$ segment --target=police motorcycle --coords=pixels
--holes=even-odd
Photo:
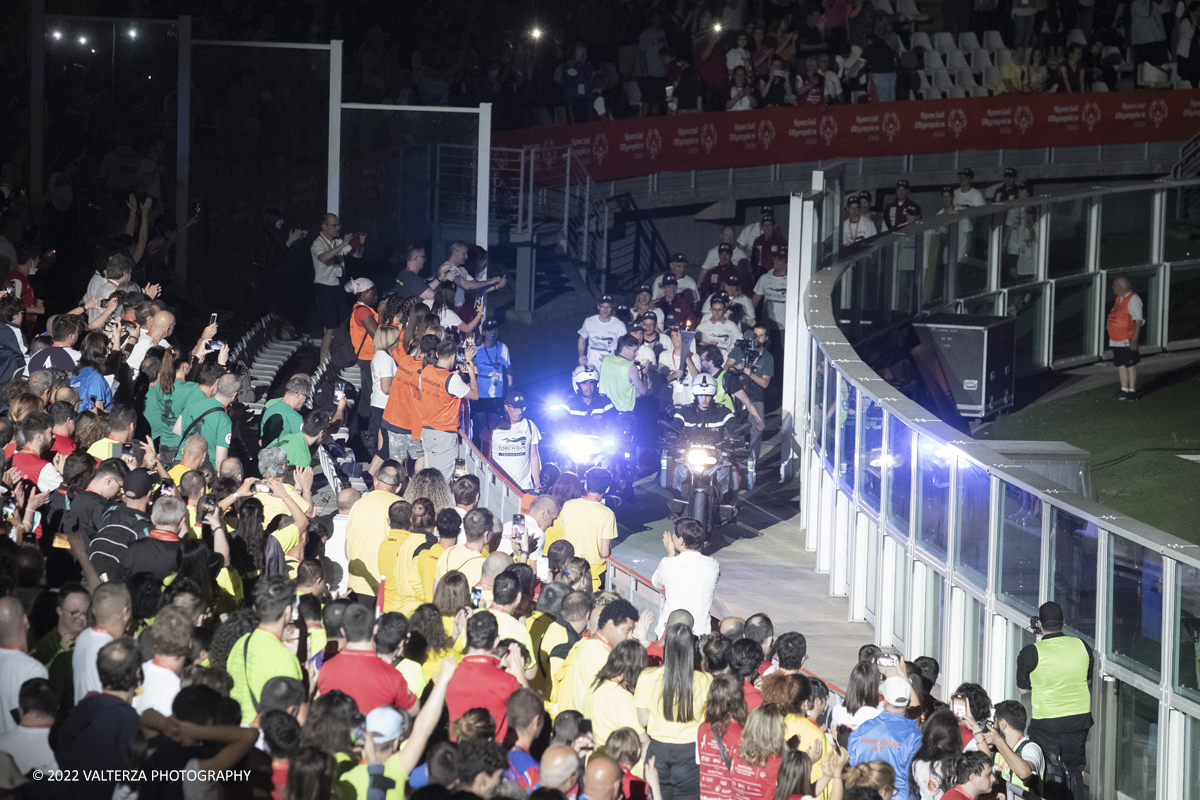
[[[628,479],[635,475],[631,468],[633,453],[632,437],[621,425],[621,417],[608,398],[598,392],[599,372],[589,365],[575,367],[572,376],[573,397],[552,399],[547,405],[547,417],[550,429],[548,466],[554,466],[554,470],[544,470],[543,483],[550,477],[556,479],[561,472],[572,472],[582,479],[588,470],[594,467],[604,467],[613,474],[613,486],[625,492],[631,489]]]
[[[707,541],[715,528],[732,523],[738,512],[737,501],[741,490],[754,488],[756,472],[756,458],[748,443],[749,423],[738,423],[727,408],[716,403],[717,385],[712,375],[701,373],[691,380],[692,405],[679,409],[672,421],[659,423],[664,430],[660,468],[660,486],[673,489],[677,496],[667,501],[674,519],[691,518],[702,523]]]

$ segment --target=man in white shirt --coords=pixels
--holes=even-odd
[[[322,566],[326,583],[335,597],[345,596],[347,589],[349,563],[346,553],[346,529],[350,511],[353,506],[361,497],[360,492],[353,488],[344,488],[337,495],[337,512],[332,519],[332,534],[325,544]]]
[[[77,638],[72,655],[74,702],[78,703],[91,693],[101,693],[103,689],[97,667],[97,656],[101,648],[115,639],[124,636],[132,615],[130,594],[123,583],[104,583],[95,590],[92,597],[91,613],[95,621],[92,627],[85,629]]]
[[[0,736],[0,752],[9,754],[13,759],[20,774],[24,775],[33,770],[54,771],[58,769],[56,760],[48,740],[51,727],[55,720],[59,705],[59,698],[47,679],[31,678],[22,685],[19,692],[19,703],[20,721],[17,727]]]
[[[975,176],[972,169],[964,168],[959,170],[957,174],[960,181],[959,187],[953,193],[955,211],[961,211],[968,208],[984,206],[985,200],[981,191],[972,187],[971,182]]]
[[[661,560],[652,577],[653,586],[664,593],[664,604],[658,616],[657,635],[660,640],[664,633],[668,616],[678,608],[691,613],[694,623],[693,632],[699,636],[711,631],[710,611],[720,570],[719,561],[700,552],[705,536],[702,524],[696,520],[685,518],[676,522],[674,532],[667,531],[662,535],[667,557]]]
[[[735,237],[735,229],[731,226],[725,226],[721,230],[718,244],[711,248],[701,266],[701,277],[700,284],[703,285],[706,272],[720,263],[720,245],[729,244],[733,246],[731,252],[731,260],[733,264],[738,264],[744,259],[749,259],[748,252],[738,244]]]
[[[861,213],[861,199],[857,196],[851,196],[847,202],[847,218],[843,221],[842,232],[842,247],[850,246],[876,235],[878,232],[874,223],[871,219],[863,217]]]
[[[326,213],[322,219],[319,235],[314,240],[310,248],[314,271],[314,287],[318,309],[318,315],[324,331],[319,358],[322,362],[328,353],[333,331],[343,320],[344,296],[341,285],[344,274],[344,258],[348,254],[361,258],[366,235],[358,232],[345,239],[339,237],[340,221],[336,214]]]
[[[745,252],[749,253],[754,242],[762,234],[761,221],[764,216],[774,217],[774,210],[773,205],[765,205],[760,208],[760,216],[759,221],[750,223],[745,226],[737,238],[737,245]]]
[[[139,369],[147,351],[152,347],[159,346],[173,333],[175,322],[175,315],[168,311],[160,311],[151,318],[148,329],[142,331],[127,360],[129,367],[136,373]]]
[[[728,358],[730,352],[741,336],[741,330],[738,325],[728,320],[725,315],[731,300],[723,291],[710,297],[711,317],[702,321],[697,327],[697,333],[700,337],[701,343],[714,344],[720,349],[723,357]]]
[[[541,468],[538,446],[541,436],[538,426],[523,416],[526,406],[526,399],[521,391],[509,389],[504,399],[504,421],[493,424],[490,434],[490,459],[522,492],[536,491]]]
[[[8,733],[18,726],[10,711],[18,708],[20,691],[25,682],[34,678],[47,679],[48,675],[46,667],[28,654],[28,639],[29,623],[20,600],[15,597],[0,598],[0,734]]]
[[[181,608],[169,606],[158,612],[151,627],[154,644],[154,659],[142,663],[143,680],[142,693],[133,698],[132,705],[139,714],[151,708],[166,716],[172,716],[172,704],[181,687],[180,672],[191,653],[193,632],[196,622]]]
[[[626,325],[612,315],[616,303],[610,295],[603,295],[597,306],[598,314],[586,318],[578,332],[578,345],[579,365],[584,366],[590,365],[599,372],[603,359],[614,352],[617,340],[627,333]]]
[[[681,253],[676,253],[671,256],[669,267],[671,273],[676,279],[679,293],[684,295],[694,308],[699,302],[700,297],[696,282],[689,276],[685,274],[688,261],[687,257]],[[663,284],[665,273],[656,277],[652,285],[652,299],[657,300],[665,295]]]
[[[987,727],[977,735],[976,742],[980,750],[991,756],[993,751],[1001,757],[998,765],[1003,779],[1033,791],[1042,791],[1041,780],[1044,770],[1045,757],[1041,746],[1024,735],[1028,715],[1019,701],[1007,700],[996,703],[993,714],[993,725]]]
[[[740,279],[734,276],[721,285],[721,292],[728,297],[729,306],[726,310],[727,314],[734,306],[741,307],[742,316],[739,322],[746,328],[752,328],[755,323],[755,309],[750,298],[742,293]],[[701,314],[701,321],[708,319],[711,315],[711,305],[713,298],[709,297],[704,303]]]
[[[528,513],[522,516],[525,525],[526,537],[522,543],[522,551],[527,555],[529,563],[542,581],[550,580],[548,561],[543,557],[545,536],[544,531],[550,527],[558,516],[560,508],[554,498],[547,494],[538,496],[532,503]],[[498,552],[514,555],[513,521],[509,520],[504,523],[501,541],[497,548]]]
[[[760,277],[754,289],[753,304],[757,308],[761,300],[766,300],[761,312],[756,315],[758,320],[770,320],[782,331],[786,326],[785,314],[786,310],[787,262],[787,245],[779,247],[774,257],[774,268]]]
[[[1140,361],[1139,338],[1144,322],[1143,300],[1131,289],[1129,281],[1122,276],[1113,281],[1112,290],[1116,298],[1108,316],[1106,328],[1109,346],[1112,350],[1114,365],[1118,367],[1121,389],[1116,397],[1121,400],[1137,400],[1137,365]]]
[[[83,299],[84,305],[89,300],[94,298],[101,301],[107,300],[113,293],[118,285],[124,281],[130,279],[134,265],[133,259],[123,253],[119,253],[109,257],[104,269],[103,273],[98,272],[94,274],[90,280]],[[88,323],[95,322],[104,312],[99,307],[88,310]]]

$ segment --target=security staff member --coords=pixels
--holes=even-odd
[[[732,413],[736,413],[734,399],[739,400],[746,408],[753,422],[754,427],[761,432],[765,427],[765,422],[761,415],[747,395],[743,385],[742,374],[724,369],[725,359],[719,348],[711,344],[702,344],[696,349],[701,373],[713,376],[716,387],[715,403],[724,406]]]
[[[1062,608],[1056,602],[1047,602],[1040,607],[1035,626],[1041,637],[1039,641],[1022,649],[1018,655],[1016,683],[1021,694],[1031,694],[1033,712],[1027,735],[1043,750],[1047,764],[1044,790],[1046,798],[1087,798],[1087,792],[1081,775],[1086,765],[1086,739],[1093,722],[1090,712],[1090,684],[1094,660],[1093,650],[1082,640],[1062,633],[1064,618]]]
[[[718,445],[724,440],[735,420],[733,412],[724,405],[713,401],[718,391],[716,381],[708,373],[701,373],[692,380],[690,388],[694,399],[693,403],[677,410],[673,420],[674,426],[682,430],[680,441],[692,445]],[[717,465],[709,468],[706,472],[716,472],[716,484],[722,496],[730,489],[732,471],[729,466]],[[677,462],[673,471],[671,485],[676,492],[680,491],[687,476],[688,466]]]
[[[582,365],[575,368],[572,375],[573,395],[549,407],[552,414],[567,414],[570,419],[568,426],[581,433],[590,434],[601,432],[617,413],[610,399],[598,391],[599,372],[589,365]]]
[[[479,395],[474,345],[468,345],[463,363],[466,374],[465,380],[462,372],[453,369],[457,361],[458,347],[453,341],[443,341],[436,347],[436,363],[423,367],[419,374],[417,407],[422,427],[422,444],[426,468],[437,468],[447,480],[452,476],[457,452],[457,437],[462,399],[475,400]]]

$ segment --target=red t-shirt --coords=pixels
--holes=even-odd
[[[499,659],[491,655],[469,655],[464,657],[447,687],[446,698],[451,726],[456,719],[472,708],[485,708],[490,712],[497,725],[496,741],[502,741],[507,731],[506,704],[509,697],[521,687],[517,679],[499,667]]]
[[[621,764],[622,776],[622,783],[623,795],[624,800],[647,800],[649,795],[648,786],[645,780],[635,777],[627,766]]]
[[[273,788],[271,794],[272,800],[285,800],[286,794],[286,781],[289,765],[289,761],[285,759],[272,760],[272,778]]]
[[[757,767],[749,764],[738,756],[735,755],[730,773],[731,791],[731,800],[772,800],[775,792],[778,771],[782,760],[782,756],[771,756],[764,767]]]
[[[54,433],[54,440],[51,449],[53,453],[60,453],[69,456],[73,454],[75,450],[75,445],[71,438],[63,434],[58,433]]]
[[[744,681],[744,694],[748,710],[752,711],[762,705],[762,696],[761,691],[748,681]]]
[[[962,790],[960,786],[956,786],[943,794],[942,800],[974,800],[973,798]]]
[[[646,651],[648,659],[648,667],[662,666],[664,656],[663,645],[661,641],[655,641],[646,647]]]
[[[721,756],[716,736],[710,723],[705,722],[700,725],[697,732],[697,751],[700,779],[700,792],[703,800],[725,800],[731,796],[730,772]],[[731,720],[723,740],[727,755],[732,761],[742,734],[742,726]]]
[[[373,650],[361,650],[343,649],[334,657],[325,661],[318,673],[317,682],[318,691],[322,694],[338,689],[354,699],[358,705],[360,713],[365,714],[380,706],[393,706],[406,709],[412,708],[416,700],[403,676],[393,667],[378,657]]]
[[[6,284],[15,280],[20,284],[20,296],[23,303],[26,308],[30,308],[35,305],[37,301],[28,277],[18,269],[14,267],[8,274],[6,280]]]

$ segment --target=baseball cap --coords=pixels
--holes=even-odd
[[[718,245],[718,253],[732,253],[734,249],[733,245],[729,243],[722,243]]]
[[[963,168],[957,171],[957,175],[960,177],[974,178],[974,174],[973,170],[969,168]]]
[[[774,209],[773,205],[763,205],[760,209],[760,214],[773,214]]]
[[[504,394],[504,405],[520,409],[526,408],[526,401],[523,392],[510,388]]]
[[[390,706],[381,706],[372,710],[366,715],[365,730],[373,735],[376,743],[382,744],[396,740],[404,734],[407,726],[403,716],[394,708]]]
[[[1016,168],[1010,167],[1006,167],[1003,172],[1004,177],[1014,177],[1018,174]]]
[[[901,179],[896,182],[896,187],[898,188],[900,187],[909,188],[910,184],[908,180],[905,179]]]
[[[598,301],[598,305],[607,304],[616,306],[614,299],[611,295],[607,295],[607,294],[600,297]]]
[[[728,306],[730,302],[730,298],[728,294],[722,291],[713,294],[709,303],[721,303]]]
[[[639,323],[646,320],[650,320],[657,323],[657,315],[652,312],[648,311],[639,315],[635,321]]]
[[[788,255],[788,248],[786,244],[777,247],[775,255],[775,259],[786,260]]]
[[[861,200],[858,195],[850,195],[846,201],[847,207],[860,205]]]
[[[124,493],[126,497],[133,499],[139,499],[148,495],[158,481],[156,474],[147,469],[138,469],[130,470],[124,480]]]
[[[677,286],[678,282],[677,278],[672,274],[668,274],[663,277],[662,282],[662,286],[666,286],[671,285]]]
[[[776,222],[774,217],[773,214],[764,214],[761,219],[761,222],[771,221],[772,223]]]
[[[895,675],[886,679],[880,687],[880,692],[886,702],[894,706],[908,707],[911,691],[911,685],[902,677]]]
[[[492,318],[485,321],[482,325],[482,330],[487,330],[498,329],[499,324],[498,319]]]
[[[940,190],[941,193],[949,193],[953,194],[955,190],[949,186],[943,186]]]
[[[681,253],[674,253],[670,258],[670,263],[687,263],[688,261],[687,257]]]
[[[873,196],[869,190],[864,190],[859,193],[859,197],[862,199],[870,200]]]
[[[1062,625],[1064,618],[1063,610],[1060,605],[1055,602],[1051,601],[1045,603],[1040,606],[1038,616],[1042,624],[1052,627],[1057,627]]]
[[[642,293],[653,294],[651,285],[647,284],[642,284],[636,288],[635,296]]]

